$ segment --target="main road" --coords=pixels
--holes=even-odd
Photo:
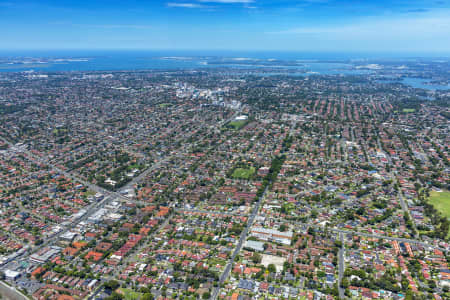
[[[331,228],[327,227],[328,230],[337,233],[347,234],[365,237],[375,238],[380,239],[391,240],[408,243],[420,245],[429,249],[437,249],[442,251],[445,253],[449,252],[450,249],[440,248],[442,247],[437,246],[415,239],[411,239],[398,237],[394,237],[376,234],[362,232],[358,231],[354,231],[335,228]],[[322,229],[325,229],[326,227],[322,225],[316,225],[299,222],[292,222],[294,224],[305,227],[310,227]]]
[[[247,238],[248,233],[250,229],[253,224],[254,220],[258,213],[266,193],[269,187],[266,187],[263,193],[259,198],[253,209],[245,227],[242,232],[238,242],[224,270],[219,279],[219,283],[217,287],[213,291],[211,298],[212,300],[216,299],[220,291],[221,286],[225,281],[228,277],[233,265],[235,259],[240,252],[243,245]]]
[[[338,276],[338,284],[339,298],[341,299],[345,299],[345,295],[344,290],[341,286],[341,284],[345,270],[345,242],[344,238],[343,233],[339,233],[339,238],[342,244],[340,249],[339,250],[339,257]]]
[[[418,236],[418,232],[415,225],[415,221],[410,215],[408,206],[403,197],[403,195],[401,189],[398,190],[398,195],[401,207],[404,212],[404,213],[408,215],[412,223],[413,230],[415,234],[415,238],[419,237]],[[380,152],[382,152],[386,157],[390,165],[392,165],[392,158],[390,154],[391,153],[386,152],[382,146],[381,143],[380,139],[378,136],[377,141],[378,147]],[[389,177],[390,175],[392,181],[396,183],[397,179],[393,171],[389,171]]]

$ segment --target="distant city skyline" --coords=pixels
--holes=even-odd
[[[0,0],[0,50],[49,49],[150,49],[187,50],[203,49],[208,50],[326,51],[377,52],[403,52],[450,53],[450,1],[370,1],[356,0],[348,1],[326,0],[205,0],[129,1],[105,0],[84,1],[64,0],[60,1],[44,0],[40,1],[28,0],[19,1],[9,0]]]

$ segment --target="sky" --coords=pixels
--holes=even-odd
[[[130,0],[0,0],[0,50],[67,49],[137,49],[198,50],[301,51],[343,52],[373,52],[450,53],[450,0],[400,0],[396,1],[376,0],[168,0],[148,0],[144,1]]]

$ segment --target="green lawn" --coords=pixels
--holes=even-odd
[[[133,290],[122,288],[120,288],[120,291],[123,293],[124,297],[125,300],[137,300],[141,298],[143,294],[138,292],[133,291]]]
[[[416,110],[412,108],[406,108],[402,110],[404,113],[414,113]]]
[[[255,172],[255,168],[253,167],[249,167],[251,168],[236,168],[233,172],[232,177],[235,179],[249,179]]]
[[[209,261],[210,264],[214,266],[217,264],[222,265],[220,266],[224,266],[226,265],[226,261],[222,259],[215,258],[211,258]]]
[[[225,126],[231,128],[232,128],[236,130],[239,130],[245,126],[248,122],[248,120],[238,120],[230,122]]]
[[[281,210],[283,213],[287,213],[288,214],[293,210],[295,209],[295,205],[293,203],[289,203],[287,202],[282,205]]]
[[[431,204],[440,212],[445,216],[450,219],[450,191],[444,191],[440,192],[432,191],[430,194],[430,204]]]

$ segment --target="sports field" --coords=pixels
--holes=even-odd
[[[432,191],[430,194],[430,204],[431,204],[439,211],[445,216],[450,219],[450,191],[441,191],[443,192]]]
[[[132,291],[134,290],[124,288],[120,288],[119,294],[120,292],[123,296],[125,300],[137,300],[141,298],[143,294],[138,292]]]
[[[236,168],[233,172],[232,177],[235,179],[249,179],[255,172],[255,168],[253,167],[249,167],[251,168]]]
[[[229,122],[227,125],[227,127],[232,128],[236,130],[239,130],[245,126],[248,122],[248,120],[234,120],[236,121]]]

